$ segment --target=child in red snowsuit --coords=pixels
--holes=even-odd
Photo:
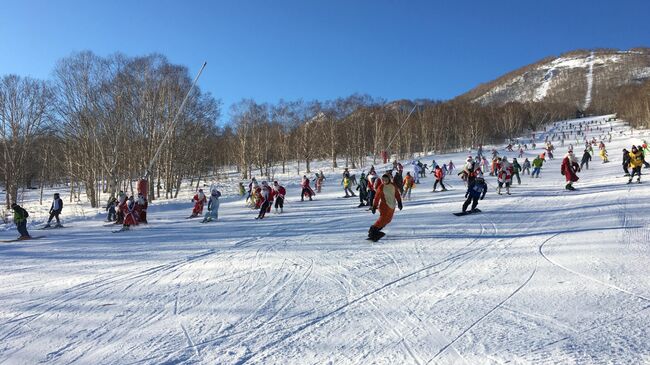
[[[376,242],[385,235],[381,230],[392,221],[394,213],[396,207],[402,210],[402,203],[399,191],[392,182],[389,175],[386,174],[381,177],[382,184],[377,187],[375,196],[372,207],[373,215],[379,208],[380,215],[376,222],[369,228],[368,239]]]

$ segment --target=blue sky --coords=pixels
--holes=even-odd
[[[638,46],[650,46],[650,1],[496,1],[353,1],[262,1],[71,1],[25,1],[0,1],[0,75],[11,73],[48,79],[57,60],[75,51],[90,50],[103,56],[118,51],[134,56],[157,52],[165,54],[172,62],[187,65],[194,75],[204,60],[209,62],[199,85],[224,102],[224,120],[229,105],[243,98],[252,98],[262,102],[276,102],[280,99],[330,99],[358,92],[390,100],[402,98],[448,99],[512,70],[545,57],[576,49],[601,47],[625,49]]]

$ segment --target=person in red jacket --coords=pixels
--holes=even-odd
[[[203,208],[205,204],[207,201],[207,199],[202,189],[199,189],[198,193],[193,197],[192,202],[194,203],[194,207],[191,215],[190,218],[193,218],[202,215]]]
[[[139,222],[139,216],[141,209],[132,195],[126,202],[126,207],[124,211],[125,215],[122,230],[129,230],[131,225],[137,225]]]
[[[275,209],[276,213],[278,212],[278,208],[280,209],[280,213],[283,213],[283,206],[284,200],[286,193],[286,189],[277,182],[279,181],[274,181],[273,185],[273,189],[275,193]]]
[[[571,190],[575,190],[575,188],[571,185],[579,179],[575,172],[580,172],[580,168],[576,158],[573,153],[573,150],[569,150],[567,154],[564,158],[561,165],[561,172],[565,177],[567,183],[564,189]]]
[[[306,196],[308,197],[311,202],[312,198],[315,194],[313,190],[312,190],[310,186],[310,182],[306,175],[304,175],[302,179],[302,184],[301,182],[302,188],[301,197],[301,201],[303,201]]]
[[[270,209],[272,205],[273,201],[273,191],[266,181],[263,180],[261,190],[261,200],[262,202],[258,216],[256,219],[264,219],[265,215]]]
[[[141,194],[138,194],[138,197],[137,204],[139,208],[139,223],[145,224],[149,223],[147,221],[147,214],[148,202],[145,196]]]
[[[372,213],[375,214],[378,208],[380,215],[376,222],[369,228],[368,239],[376,242],[386,234],[380,231],[392,221],[394,213],[396,207],[402,210],[402,204],[401,197],[397,188],[391,182],[390,175],[384,174],[381,179],[382,183],[378,186],[372,206]]]
[[[444,175],[444,173],[439,165],[436,165],[434,170],[434,174],[435,180],[433,187],[433,191],[436,191],[436,188],[438,184],[439,183],[442,188],[442,192],[447,190],[443,183]]]

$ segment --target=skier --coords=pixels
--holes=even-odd
[[[266,181],[263,180],[261,190],[262,204],[261,204],[259,213],[256,219],[263,219],[271,207],[273,203],[273,191]]]
[[[400,172],[398,171],[394,173],[393,182],[396,187],[397,187],[400,194],[403,192],[404,188],[404,180]]]
[[[351,181],[349,173],[346,168],[347,175],[345,172],[344,174],[341,183],[343,185],[345,194],[345,198],[353,197],[357,197],[354,193],[351,188]]]
[[[286,193],[286,189],[277,182],[279,181],[274,181],[273,186],[274,193],[275,197],[275,212],[278,213],[278,208],[280,209],[280,213],[283,213],[283,209],[284,201]]]
[[[599,154],[602,160],[602,163],[608,163],[608,157],[606,149],[604,147],[600,150]]]
[[[636,146],[632,146],[631,152],[629,153],[630,161],[629,166],[632,170],[632,173],[629,179],[628,184],[630,184],[635,176],[637,176],[637,182],[640,183],[641,173],[641,169],[643,165],[644,160],[643,159],[643,154]]]
[[[421,174],[421,169],[419,165],[414,161],[412,163],[414,171],[414,182],[415,184],[419,184],[420,183],[419,179]]]
[[[313,200],[312,197],[315,194],[311,188],[309,182],[309,180],[305,174],[302,179],[301,185],[302,185],[301,197],[301,201],[304,201],[305,196],[307,196],[311,202]]]
[[[567,182],[565,189],[572,191],[576,189],[571,185],[579,179],[575,172],[580,172],[580,168],[574,155],[572,150],[569,150],[567,154],[562,161],[561,170],[562,175],[564,175]]]
[[[124,212],[125,216],[124,217],[123,227],[122,227],[121,231],[129,230],[131,225],[137,225],[139,221],[139,210],[138,205],[135,201],[133,196],[130,196],[126,202],[126,208]]]
[[[535,158],[532,163],[533,169],[532,175],[530,176],[534,177],[539,178],[539,175],[544,162],[544,158],[540,155]]]
[[[467,209],[471,202],[472,206],[470,212],[477,212],[477,206],[479,200],[483,200],[485,196],[488,189],[487,185],[481,172],[468,186],[467,191],[465,195],[466,200],[463,204],[462,209],[462,214],[467,214]]]
[[[583,155],[581,159],[580,169],[582,170],[583,166],[588,170],[589,160],[590,162],[592,158],[590,153],[588,149],[585,149]]]
[[[325,179],[326,179],[322,170],[317,173],[316,176],[316,183],[317,193],[321,193],[322,187]],[[346,170],[347,172],[347,167]]]
[[[512,167],[512,173],[513,177],[516,177],[518,185],[522,184],[521,183],[520,173],[521,169],[521,165],[518,163],[517,158],[513,158]]]
[[[360,203],[357,207],[362,207],[367,205],[368,195],[368,181],[364,172],[361,172],[359,183],[356,188],[359,192],[359,197]]]
[[[118,194],[117,203],[117,210],[115,224],[123,224],[127,207],[127,198],[126,194],[122,191],[121,190]]]
[[[630,163],[630,155],[628,150],[624,148],[623,149],[623,159],[622,166],[625,173],[624,176],[630,176],[629,170],[628,170]]]
[[[377,188],[377,193],[374,199],[372,207],[372,213],[375,214],[377,209],[379,209],[380,215],[376,222],[370,227],[368,234],[368,239],[376,242],[386,234],[380,231],[392,220],[396,205],[399,210],[403,209],[401,198],[397,189],[391,182],[390,176],[388,174],[384,174],[381,179],[383,183]]]
[[[107,218],[107,222],[112,222],[117,219],[116,218],[116,208],[118,203],[116,198],[113,196],[111,196],[108,201],[107,203],[106,210],[108,213]]]
[[[507,195],[511,195],[510,192],[510,187],[512,180],[512,165],[508,162],[507,157],[504,156],[498,167],[498,184],[497,193],[502,196],[501,189],[505,184]]]
[[[206,223],[218,220],[218,212],[220,204],[219,199],[221,195],[220,191],[215,188],[211,190],[211,194],[209,198],[207,207],[207,211],[201,223]]]
[[[410,172],[407,172],[406,176],[404,177],[403,184],[403,190],[401,196],[405,198],[410,200],[411,196],[411,192],[414,186],[415,186],[413,177],[411,176]]]
[[[447,190],[443,183],[444,175],[444,174],[440,166],[436,165],[434,170],[434,174],[435,180],[433,187],[433,190],[435,193],[437,185],[440,184],[442,191],[446,191]]]
[[[14,213],[13,216],[13,221],[16,225],[17,229],[20,234],[20,237],[18,237],[18,240],[26,240],[31,238],[27,230],[27,218],[29,217],[29,213],[26,210],[14,202],[11,206]]]
[[[199,189],[198,193],[193,197],[192,201],[194,204],[194,208],[193,208],[191,216],[188,218],[193,218],[202,215],[203,208],[205,204],[207,201],[207,199],[202,189]]]
[[[453,160],[450,160],[448,166],[449,173],[452,173],[455,168],[455,166],[452,161]]]
[[[139,207],[139,223],[145,224],[149,223],[147,221],[147,215],[148,201],[144,195],[140,193],[138,195],[137,203]]]
[[[56,222],[55,228],[62,228],[63,226],[61,225],[59,215],[61,214],[63,206],[63,202],[60,197],[59,193],[55,193],[54,195],[52,204],[49,213],[50,215],[46,225],[42,228],[46,229],[51,227],[51,222],[55,217],[57,224]]]

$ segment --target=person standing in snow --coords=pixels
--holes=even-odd
[[[114,196],[111,196],[108,201],[107,203],[106,210],[108,213],[107,218],[107,222],[112,222],[117,219],[116,218],[116,214],[117,200]]]
[[[126,194],[122,191],[121,190],[118,194],[117,201],[117,208],[115,224],[123,224],[125,215],[126,214],[127,204],[127,198]]]
[[[356,196],[352,190],[351,187],[351,180],[350,175],[347,169],[347,167],[345,171],[348,173],[344,173],[343,176],[341,183],[343,185],[345,194],[345,198],[354,197]]]
[[[567,154],[562,161],[561,170],[562,175],[564,175],[567,183],[564,188],[572,191],[576,189],[571,185],[579,180],[579,179],[576,173],[580,171],[580,168],[574,155],[572,150],[569,150]]]
[[[317,193],[321,193],[325,178],[324,174],[321,169],[317,175],[316,176],[316,183]]]
[[[404,177],[403,184],[403,189],[401,195],[403,197],[410,200],[411,196],[411,192],[414,186],[415,186],[413,177],[411,176],[410,172],[407,172],[406,176]]]
[[[500,163],[499,163],[497,175],[498,180],[498,184],[497,193],[502,196],[501,189],[505,184],[507,195],[511,195],[510,192],[510,187],[512,180],[512,165],[508,162],[507,157],[504,156]]]
[[[630,163],[630,154],[628,150],[624,148],[623,147],[622,153],[623,151],[623,159],[622,166],[625,174],[623,175],[626,176],[630,176],[629,169],[628,170]]]
[[[393,183],[397,188],[400,194],[403,192],[404,188],[404,180],[400,172],[398,171],[394,173],[393,182]]]
[[[286,193],[286,189],[277,182],[279,181],[274,181],[273,186],[274,193],[275,197],[275,212],[278,213],[278,208],[280,209],[280,213],[283,213],[283,209],[284,201]]]
[[[543,157],[540,155],[535,158],[532,163],[533,169],[531,177],[539,178],[539,175],[541,171],[544,161]]]
[[[362,207],[367,205],[368,195],[368,181],[365,172],[361,172],[359,183],[356,188],[359,192],[359,197],[360,203],[357,207]]]
[[[205,204],[207,201],[207,199],[202,189],[199,189],[198,193],[193,197],[192,202],[194,203],[194,207],[191,215],[190,218],[193,218],[202,215],[203,208]]]
[[[144,195],[140,193],[139,192],[137,203],[139,207],[139,223],[146,224],[148,223],[147,219],[147,215],[148,201]]]
[[[211,194],[209,200],[208,199],[207,211],[202,222],[200,223],[206,223],[218,220],[218,212],[220,204],[219,199],[221,195],[220,191],[215,188],[211,190]]]
[[[444,177],[444,173],[440,167],[441,166],[436,165],[434,169],[434,173],[435,181],[433,186],[433,190],[435,193],[438,184],[440,184],[442,191],[446,191],[447,190],[443,182]]]
[[[272,205],[273,201],[273,194],[272,190],[266,181],[262,181],[261,196],[262,202],[258,216],[256,219],[264,219],[265,215]]]
[[[485,196],[488,189],[487,185],[481,172],[472,182],[468,184],[468,188],[465,195],[466,200],[463,204],[462,208],[462,212],[466,213],[470,203],[472,204],[471,211],[475,211],[477,207],[479,200],[483,200]]]
[[[582,170],[584,166],[588,171],[589,162],[592,158],[590,153],[589,153],[588,149],[585,149],[583,155],[581,159],[580,169]]]
[[[413,160],[412,164],[414,171],[414,180],[415,184],[419,184],[420,183],[419,180],[421,174],[421,170],[419,165],[414,161]]]
[[[382,183],[378,188],[372,206],[372,213],[375,214],[379,209],[380,215],[376,222],[370,227],[368,234],[368,239],[376,242],[386,234],[380,231],[392,221],[392,220],[396,206],[400,211],[403,208],[400,194],[395,186],[391,182],[390,176],[388,174],[384,174],[381,179]]]
[[[641,173],[641,169],[643,166],[643,162],[644,162],[642,153],[636,146],[632,146],[632,148],[629,154],[630,161],[628,167],[632,169],[632,173],[629,179],[628,184],[630,184],[635,176],[637,176],[637,182],[640,183]]]
[[[126,202],[126,206],[124,214],[125,214],[122,230],[124,231],[129,230],[131,225],[137,225],[139,221],[139,210],[138,205],[135,201],[133,196],[130,196]]]
[[[56,218],[56,222],[55,228],[63,227],[60,222],[59,214],[61,214],[63,206],[63,202],[60,197],[59,193],[55,193],[54,195],[52,204],[49,213],[50,215],[46,225],[45,224],[44,228],[50,228],[52,219]]]
[[[26,210],[15,203],[10,206],[13,211],[13,221],[16,226],[20,236],[17,240],[26,240],[31,238],[28,232],[27,227],[27,218],[29,217],[29,213]]]
[[[449,173],[452,173],[455,168],[455,166],[452,161],[453,160],[450,160],[448,166]]]
[[[312,200],[312,196],[316,194],[313,191],[310,186],[310,182],[306,175],[303,175],[302,181],[301,184],[302,188],[301,195],[301,201],[304,201],[305,196],[307,196],[311,202],[313,199]]]
[[[517,158],[513,158],[512,167],[513,178],[514,177],[516,177],[518,185],[522,184],[521,183],[520,173],[521,169],[522,169],[520,164],[518,163]]]
[[[608,158],[608,154],[607,153],[606,148],[603,147],[600,151],[599,154],[602,160],[602,163],[607,163],[609,162]]]

